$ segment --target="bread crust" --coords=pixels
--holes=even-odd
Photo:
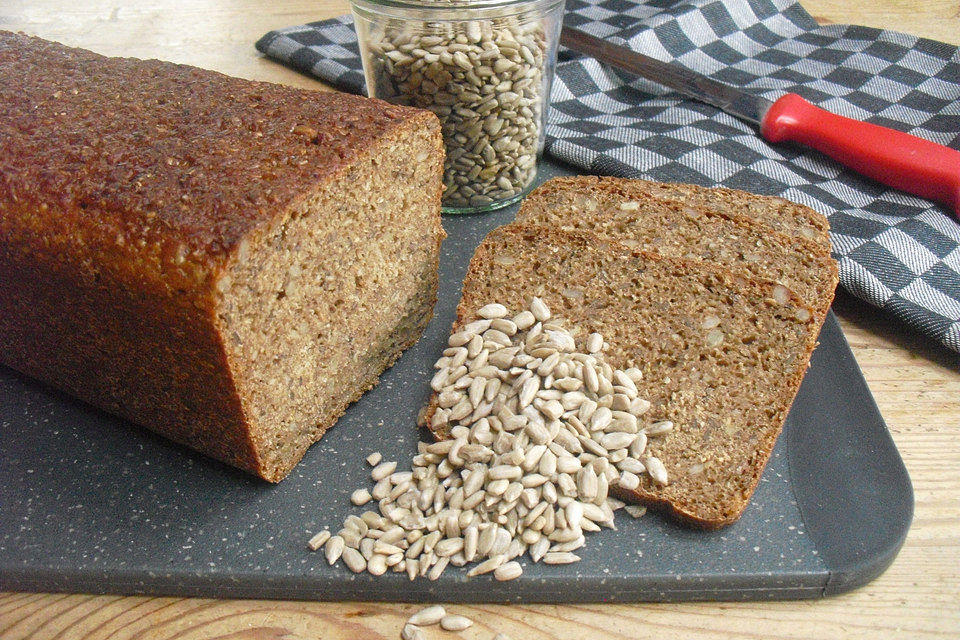
[[[36,38],[0,31],[0,202],[4,236],[44,237],[47,252],[78,245],[105,258],[99,268],[112,270],[122,280],[140,279],[172,296],[184,288],[208,288],[240,241],[256,228],[275,223],[309,193],[308,186],[329,183],[395,129],[435,128],[437,119],[428,112],[346,94],[313,91],[229,77],[216,72],[162,61],[107,57]]]
[[[375,165],[385,145],[419,136],[430,139],[430,154],[408,162],[434,178],[425,187],[422,227],[424,262],[434,271],[418,287],[402,337],[370,348],[389,347],[360,388],[344,390],[345,403],[327,419],[334,421],[346,405],[375,383],[377,375],[420,335],[436,299],[436,264],[443,233],[439,218],[443,145],[438,120],[429,112],[343,94],[304,90],[233,78],[215,72],[153,60],[111,58],[27,36],[0,31],[0,362],[221,460],[274,481],[281,479],[301,456],[267,464],[250,415],[249,394],[240,390],[221,303],[230,288],[228,274],[252,246],[281,241],[287,225],[308,199],[331,189],[362,161]]]

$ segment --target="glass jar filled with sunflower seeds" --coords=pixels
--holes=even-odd
[[[429,109],[441,120],[446,151],[443,208],[445,213],[472,213],[496,209],[518,201],[533,185],[544,137],[544,127],[555,65],[557,42],[562,20],[564,0],[351,0],[369,96],[395,103]]]

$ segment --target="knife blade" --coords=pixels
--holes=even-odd
[[[794,142],[813,148],[866,176],[897,189],[948,205],[960,218],[960,151],[902,132],[838,115],[817,107],[796,94],[788,93],[772,101],[709,78],[676,64],[665,62],[601,39],[574,28],[563,26],[560,44],[605,63],[661,84],[685,96],[714,106],[738,118],[758,126],[762,137],[770,143]]]

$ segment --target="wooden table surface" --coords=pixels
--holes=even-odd
[[[840,293],[834,310],[912,477],[916,500],[915,515],[906,543],[891,567],[875,581],[850,593],[820,601],[611,605],[450,606],[477,623],[460,637],[487,640],[501,630],[516,640],[556,638],[905,638],[960,638],[960,356],[933,344],[861,302]],[[123,3],[112,0],[4,0],[0,5],[0,28],[25,32],[106,54],[157,58],[192,64],[237,76],[316,88],[320,84],[261,57],[252,43],[267,30],[347,13],[346,0],[145,0]],[[273,640],[352,638],[398,638],[403,622],[415,605],[374,603],[326,603],[14,593],[0,594],[0,639],[102,638]],[[855,23],[900,30],[960,45],[960,4],[955,0],[806,0],[802,2],[820,22]],[[452,633],[428,630],[427,639],[457,637]]]

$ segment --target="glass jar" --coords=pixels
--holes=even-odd
[[[519,200],[533,185],[542,148],[551,85],[555,68],[557,43],[562,21],[564,0],[351,0],[369,96],[430,110],[440,118],[446,150],[443,208],[445,213],[471,213],[497,209]]]

